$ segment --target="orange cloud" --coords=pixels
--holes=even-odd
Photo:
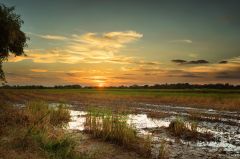
[[[30,71],[35,72],[43,73],[44,72],[48,72],[48,70],[44,69],[30,69]]]
[[[116,55],[120,50],[122,48],[128,43],[135,41],[141,38],[143,35],[134,31],[126,31],[124,32],[111,32],[102,34],[92,33],[88,33],[81,35],[73,35],[69,37],[65,37],[54,35],[38,35],[39,37],[58,40],[63,40],[67,39],[66,43],[61,47],[57,48],[53,48],[42,50],[26,50],[28,56],[14,57],[16,58],[10,57],[9,62],[17,62],[28,59],[36,63],[58,63],[56,62],[63,63],[92,63],[109,62],[113,62],[117,58],[121,57],[128,58],[132,58],[126,56],[120,55]]]

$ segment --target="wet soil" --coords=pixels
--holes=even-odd
[[[133,114],[128,114],[129,122],[133,126],[138,130],[138,136],[151,135],[152,139],[152,154],[153,158],[157,158],[160,145],[162,141],[166,141],[165,146],[167,147],[168,153],[169,158],[182,158],[186,159],[199,158],[218,158],[235,159],[239,159],[240,155],[240,139],[239,116],[238,112],[222,111],[203,109],[199,109],[187,107],[177,107],[161,105],[152,105],[148,104],[144,105],[138,104],[142,106],[136,108]],[[190,141],[179,138],[172,135],[167,129],[171,121],[179,117],[183,118],[187,122],[192,120],[188,117],[191,116],[189,109],[191,112],[195,111],[202,114],[203,118],[198,121],[198,126],[197,131],[203,133],[212,133],[216,139],[213,141],[206,142],[198,141]],[[84,123],[86,112],[80,111],[78,106],[74,106],[73,109],[76,109],[71,112],[73,121],[70,124],[69,129],[73,129],[84,130]],[[205,118],[209,115],[216,114],[219,116],[218,121],[212,121]],[[166,113],[168,115],[161,115],[157,118],[153,118],[148,116],[149,112],[155,112],[153,113],[158,114]],[[226,121],[230,121],[233,123],[230,124]]]

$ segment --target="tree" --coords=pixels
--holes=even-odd
[[[25,33],[20,30],[23,23],[23,21],[20,16],[14,12],[16,8],[12,7],[6,7],[5,5],[1,4],[0,5],[0,80],[4,82],[6,82],[4,72],[2,69],[2,66],[3,62],[7,60],[11,53],[12,54],[16,56],[25,55],[24,53],[24,49],[27,45],[26,42],[28,38],[26,37]]]

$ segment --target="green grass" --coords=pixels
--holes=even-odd
[[[42,92],[55,93],[63,94],[68,93],[74,93],[79,94],[77,93],[83,94],[87,93],[88,94],[99,94],[118,95],[129,95],[136,96],[140,95],[147,96],[210,96],[217,97],[221,96],[228,97],[240,97],[240,90],[228,90],[208,89],[113,89],[107,88],[91,89],[84,88],[80,89],[39,89],[38,91]]]
[[[176,96],[174,95],[193,96],[219,96],[226,95],[230,97],[233,96],[240,96],[240,90],[233,90],[223,89],[225,90],[217,89],[133,89],[125,88],[127,89],[98,88],[94,88],[90,89],[86,88],[81,88],[83,89],[0,89],[0,91],[10,91],[12,90],[22,92],[26,91],[29,92],[38,92],[55,93],[59,94],[72,93],[77,93],[97,94],[101,94],[122,95],[138,95],[155,96],[170,95]]]
[[[0,89],[0,100],[10,102],[8,101],[14,102],[21,103],[30,99],[51,101],[55,101],[57,102],[62,101],[66,102],[79,101],[88,103],[91,105],[95,105],[101,103],[105,103],[111,101],[115,101],[129,103],[133,101],[135,102],[161,104],[175,105],[197,107],[202,108],[224,110],[231,110],[236,111],[240,110],[240,90],[230,90],[208,89],[112,89],[108,88],[90,89],[85,88],[81,89]]]

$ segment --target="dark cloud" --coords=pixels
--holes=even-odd
[[[185,60],[177,59],[173,59],[175,60],[172,60],[172,62],[182,64],[188,62]]]
[[[208,61],[204,60],[196,60],[194,61],[190,61],[186,63],[188,64],[205,64],[210,63]]]
[[[219,64],[225,64],[229,62],[224,60],[222,61],[220,61]]]
[[[200,59],[202,60],[196,60],[188,61],[180,59],[176,59],[171,61],[178,64],[205,64],[210,63],[208,61],[204,60]]]

